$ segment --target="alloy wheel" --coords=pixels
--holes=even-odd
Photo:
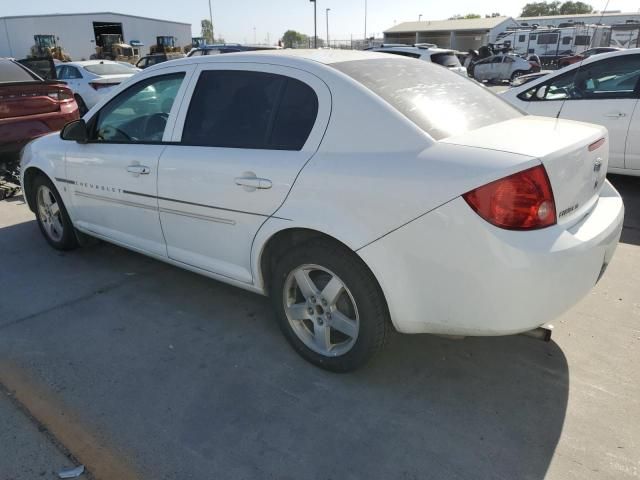
[[[329,357],[344,355],[354,346],[358,336],[360,320],[356,303],[353,296],[342,280],[333,272],[319,265],[306,264],[300,266],[289,273],[284,285],[283,298],[285,313],[291,327],[301,341],[309,348],[319,354]]]
[[[37,192],[37,206],[40,220],[48,237],[55,242],[59,242],[63,238],[64,230],[62,219],[62,213],[59,205],[52,191],[46,185],[41,185]]]

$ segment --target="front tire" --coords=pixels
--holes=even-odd
[[[46,240],[53,248],[60,250],[70,250],[78,247],[78,242],[75,234],[75,230],[62,200],[57,190],[51,181],[47,178],[41,175],[34,180],[33,185],[36,218],[40,229]]]
[[[321,238],[304,244],[286,253],[277,260],[271,280],[271,296],[281,330],[294,349],[309,362],[324,369],[335,372],[351,371],[363,365],[384,347],[390,323],[388,309],[381,290],[373,275],[357,255],[342,245]]]
[[[525,73],[522,71],[516,71],[512,73],[510,80],[512,82],[516,79],[523,75]]]

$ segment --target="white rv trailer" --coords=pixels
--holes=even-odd
[[[615,24],[611,26],[611,39],[610,46],[622,48],[636,48],[640,47],[640,23],[634,22],[630,22],[622,24]]]
[[[533,29],[529,27],[523,28],[509,29],[501,33],[497,37],[496,43],[512,48],[516,54],[536,54],[540,56],[557,56],[572,55],[580,53],[591,48],[609,46],[611,41],[611,27],[602,25],[573,25],[554,28],[541,27]]]

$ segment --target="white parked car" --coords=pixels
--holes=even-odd
[[[434,63],[445,67],[467,78],[467,69],[463,67],[458,58],[453,50],[442,49],[430,44],[416,44],[415,46],[395,44],[385,45],[380,47],[370,49],[370,51],[381,52],[418,59],[425,61]]]
[[[640,49],[637,48],[592,56],[580,63],[574,64],[554,73],[503,93],[501,97],[531,114],[589,122],[601,125],[608,129],[610,146],[609,172],[621,174],[640,176]]]
[[[472,68],[474,78],[480,82],[484,81],[495,82],[510,81],[512,82],[519,77],[526,74],[533,73],[533,67],[529,61],[516,55],[508,54],[497,54],[478,61]]]
[[[507,335],[536,329],[572,306],[595,285],[613,256],[622,227],[624,203],[606,179],[608,142],[606,130],[600,126],[524,115],[479,85],[432,64],[377,53],[331,50],[287,51],[194,57],[163,63],[145,70],[99,103],[85,118],[67,125],[60,135],[49,135],[30,143],[23,152],[21,175],[26,198],[48,243],[56,249],[73,249],[85,233],[172,264],[272,298],[279,323],[288,341],[305,359],[335,372],[357,368],[383,346],[389,327],[401,332],[464,335]]]
[[[110,94],[113,88],[136,73],[140,70],[132,66],[123,65],[119,62],[107,60],[84,61],[61,63],[56,65],[57,78],[65,81],[73,91],[82,116],[103,98]]]

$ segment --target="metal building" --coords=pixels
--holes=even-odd
[[[518,23],[512,17],[494,17],[490,18],[467,19],[434,21],[403,22],[385,31],[384,36],[385,42],[410,44],[417,43],[433,43],[441,47],[464,51],[471,49],[477,49],[481,46],[496,42],[498,35],[510,27],[517,27]]]
[[[191,44],[191,24],[110,12],[94,13],[60,14],[21,16],[0,17],[0,57],[24,58],[28,55],[36,34],[47,34],[56,35],[58,43],[73,60],[89,59],[95,51],[96,45],[100,45],[100,34],[115,33],[121,34],[125,42],[138,41],[144,45],[141,49],[141,54],[147,54],[151,45],[156,44],[156,36],[173,36],[177,38],[176,44],[182,47]]]

